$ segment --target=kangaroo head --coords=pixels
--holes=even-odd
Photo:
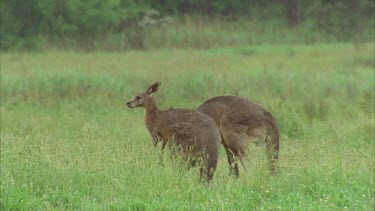
[[[142,92],[138,94],[134,97],[132,98],[126,103],[129,108],[141,107],[145,107],[148,101],[153,100],[153,98],[152,94],[158,91],[159,88],[161,84],[161,82],[156,82],[148,88],[145,92]]]

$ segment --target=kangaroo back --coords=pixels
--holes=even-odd
[[[251,143],[258,143],[265,142],[271,170],[276,171],[275,163],[278,159],[279,147],[279,134],[276,122],[272,115],[265,109],[259,105],[244,98],[233,96],[219,96],[205,101],[197,110],[213,118],[219,128],[222,138],[222,142],[226,151],[231,171],[237,176],[239,175],[237,163],[234,158],[235,155],[246,169],[246,157],[248,148]]]
[[[195,160],[200,158],[203,162],[204,168],[201,168],[201,177],[206,179],[209,182],[212,178],[218,162],[219,145],[221,141],[220,133],[214,121],[206,115],[197,111],[182,109],[168,109],[161,114],[160,119],[160,134],[169,140],[173,139],[173,144],[179,148],[182,156],[191,160]]]

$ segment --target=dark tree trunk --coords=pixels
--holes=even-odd
[[[297,26],[299,23],[301,19],[300,8],[300,0],[283,0],[285,8],[286,16],[288,23],[289,26]]]

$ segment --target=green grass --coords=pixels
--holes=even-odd
[[[354,47],[350,44],[276,45],[249,46],[203,50],[157,50],[144,52],[108,53],[43,52],[39,53],[1,53],[1,209],[27,209],[146,210],[365,210],[373,210],[375,201],[374,126],[374,42]],[[168,153],[164,155],[165,167],[157,164],[158,151],[153,148],[144,123],[143,109],[126,109],[124,102],[157,80],[162,81],[162,86],[156,95],[160,107],[165,109],[171,107],[197,108],[204,100],[219,95],[239,95],[256,101],[273,113],[279,125],[281,136],[280,172],[271,176],[267,171],[263,148],[251,147],[250,169],[246,173],[241,166],[239,180],[230,176],[225,154],[222,147],[218,168],[211,185],[207,187],[199,182],[198,169],[187,170],[177,165],[172,166]]]
[[[150,50],[162,49],[166,48],[173,49],[206,49],[228,47],[236,48],[246,45],[262,45],[273,44],[278,45],[285,44],[303,44],[336,43],[345,41],[354,43],[360,45],[374,40],[374,18],[367,17],[358,23],[352,23],[350,18],[341,17],[340,15],[332,19],[325,17],[321,17],[317,20],[311,17],[305,17],[303,21],[297,26],[293,27],[288,27],[282,8],[274,8],[273,10],[257,9],[252,8],[258,13],[248,17],[239,17],[234,20],[221,17],[206,17],[197,15],[175,16],[170,17],[172,22],[162,26],[151,26],[141,29],[137,27],[128,26],[120,31],[107,30],[95,33],[53,35],[42,34],[20,38],[14,38],[8,42],[4,41],[3,50],[14,51],[20,50],[31,51],[36,51],[40,50],[49,51],[54,49],[84,51],[126,51],[135,49]],[[333,19],[337,21],[332,23]]]

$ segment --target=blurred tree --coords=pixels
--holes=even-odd
[[[285,8],[287,21],[289,26],[295,26],[299,24],[301,20],[300,1],[301,0],[283,0]]]
[[[199,0],[150,0],[149,2],[152,7],[160,11],[177,14],[188,14],[186,13],[195,14],[201,14],[210,16],[217,15],[231,16],[233,17],[243,15],[248,15],[252,6],[260,4],[265,4],[264,1],[256,0],[207,0],[203,1]]]
[[[345,40],[356,40],[364,32],[365,28],[369,27],[373,28],[374,20],[374,6],[375,4],[373,0],[351,0],[333,1],[321,0],[310,5],[310,11],[308,15],[314,20],[314,25],[316,29],[327,34],[332,35],[336,39],[344,41]]]
[[[9,1],[3,0],[0,2],[1,10],[1,49],[4,49],[12,45],[24,45],[31,48],[31,41],[30,37],[34,34],[37,34],[41,28],[34,26],[41,21],[41,14],[36,6],[37,0],[24,1],[20,0],[15,0]],[[18,43],[21,39],[24,43]]]

